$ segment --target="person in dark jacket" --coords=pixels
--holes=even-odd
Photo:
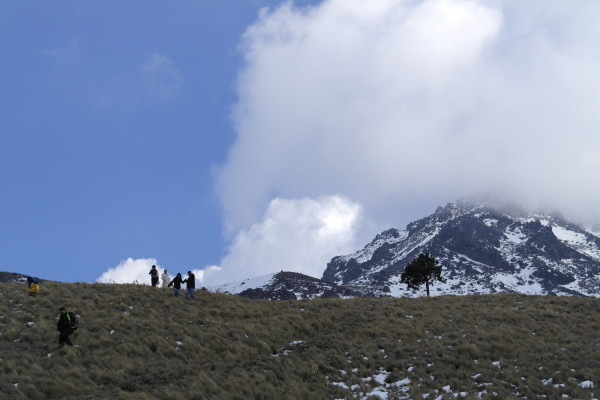
[[[156,287],[158,283],[159,279],[159,275],[155,265],[153,265],[149,273],[150,276],[151,274],[151,279],[152,287]]]
[[[174,286],[173,287],[175,297],[178,297],[178,294],[181,287],[181,284],[185,281],[183,281],[180,273],[177,273],[176,277],[170,282],[169,281],[168,287]]]
[[[77,328],[77,320],[75,316],[72,312],[68,311],[63,307],[59,308],[60,316],[57,326],[59,333],[59,346],[61,347],[65,345],[74,346],[69,337]]]
[[[187,299],[191,296],[192,299],[195,299],[194,293],[195,289],[195,275],[190,271],[188,271],[188,278],[182,281],[182,282],[187,284],[186,294],[185,295],[185,299]]]

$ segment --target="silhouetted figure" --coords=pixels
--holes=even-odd
[[[176,277],[168,284],[168,288],[169,287],[173,286],[175,297],[178,297],[178,294],[181,287],[181,285],[183,282],[182,278],[180,273],[177,273]]]
[[[59,333],[59,345],[61,348],[65,344],[72,346],[73,344],[69,337],[77,328],[78,322],[75,316],[72,312],[68,311],[63,307],[59,308],[60,316],[57,326]]]
[[[159,279],[159,275],[155,265],[153,265],[149,273],[150,276],[151,274],[151,279],[152,287],[156,287],[158,283]]]
[[[192,299],[195,299],[194,293],[195,289],[195,275],[190,271],[188,271],[188,278],[182,281],[182,282],[187,284],[187,287],[185,297],[187,300],[190,295]]]

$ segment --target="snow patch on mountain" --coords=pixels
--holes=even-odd
[[[553,233],[557,236],[558,239],[564,242],[569,246],[576,250],[585,254],[599,261],[600,261],[600,249],[597,245],[597,241],[595,237],[590,241],[589,235],[585,235],[585,231],[581,232],[577,232],[563,227],[554,225],[552,228]]]
[[[253,289],[262,287],[267,286],[272,283],[275,276],[275,274],[268,274],[257,277],[228,283],[207,288],[209,291],[214,292],[221,293],[238,294],[247,289]]]

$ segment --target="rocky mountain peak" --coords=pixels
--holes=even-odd
[[[427,252],[435,256],[442,264],[445,282],[434,289],[433,294],[456,294],[510,292],[518,292],[536,294],[561,294],[595,296],[600,293],[600,240],[592,230],[567,221],[560,214],[525,208],[517,203],[488,196],[471,196],[438,208],[433,214],[408,224],[404,231],[390,229],[383,232],[364,248],[350,255],[335,257],[328,264],[322,280],[342,285],[366,286],[380,295],[417,295],[399,283],[399,277],[406,264],[422,252]]]

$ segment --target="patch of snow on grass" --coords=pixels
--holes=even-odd
[[[412,381],[408,378],[406,378],[401,380],[400,380],[391,384],[393,386],[398,386],[396,387],[404,386],[408,386],[411,382]]]
[[[385,385],[385,381],[389,375],[389,371],[388,373],[385,369],[381,368],[379,372],[379,374],[373,376],[373,379],[381,385]]]
[[[382,388],[375,388],[374,390],[368,393],[365,393],[365,397],[363,398],[367,399],[373,396],[379,397],[379,398],[383,400],[387,400],[388,398],[387,392]]]
[[[346,383],[342,382],[331,382],[330,384],[333,386],[337,386],[347,390],[350,389],[347,385]]]
[[[591,381],[587,380],[582,382],[581,382],[579,386],[583,388],[589,389],[593,389],[594,387],[594,383]]]

